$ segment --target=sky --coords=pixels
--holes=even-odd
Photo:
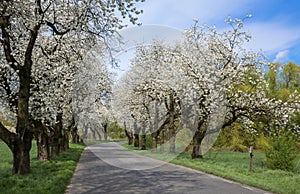
[[[242,18],[248,14],[252,14],[252,18],[245,21],[245,29],[249,31],[252,36],[251,44],[251,48],[256,49],[262,49],[272,61],[277,60],[282,62],[293,61],[300,65],[300,0],[187,0],[183,1],[173,0],[147,0],[138,7],[143,9],[143,14],[139,16],[139,21],[145,25],[164,25],[184,30],[192,26],[194,19],[198,19],[200,24],[216,25],[219,29],[226,28],[226,24],[224,21],[228,16]]]
[[[223,30],[227,28],[225,20],[228,16],[242,18],[251,13],[252,18],[246,20],[244,24],[246,30],[252,35],[252,40],[245,46],[256,51],[262,50],[269,61],[285,63],[290,61],[294,62],[300,66],[300,0],[187,0],[183,1],[175,0],[147,0],[143,3],[138,4],[138,8],[143,10],[143,14],[139,15],[139,21],[143,26],[154,25],[159,26],[164,26],[182,31],[189,28],[194,24],[196,18],[200,24],[216,25],[218,30]],[[133,39],[137,34],[132,34]],[[126,55],[132,55],[132,53]],[[143,32],[138,32],[138,34]]]

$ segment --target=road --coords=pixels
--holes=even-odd
[[[70,184],[67,189],[66,194],[97,194],[101,193],[106,194],[116,194],[123,193],[132,194],[136,193],[149,194],[153,193],[156,194],[168,193],[177,194],[265,194],[269,192],[230,181],[208,174],[172,164],[170,164],[138,155],[121,147],[119,143],[109,142],[90,146],[85,149],[78,164]]]

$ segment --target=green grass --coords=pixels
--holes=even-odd
[[[39,193],[48,194],[63,194],[67,186],[68,185],[76,167],[76,165],[85,146],[77,144],[70,144],[70,149],[62,153],[58,156],[54,158],[50,161],[45,162],[41,162],[36,159],[36,145],[34,141],[31,151],[31,173],[27,175],[19,176],[21,175],[12,175],[11,171],[12,167],[12,155],[8,147],[4,143],[0,141],[0,193],[3,194],[41,194]]]
[[[265,154],[261,153],[254,153],[254,168],[255,172],[249,172],[249,153],[225,152],[209,152],[205,154],[203,159],[191,159],[190,153],[183,153],[179,154],[176,158],[170,161],[172,163],[202,171],[242,183],[267,190],[278,193],[289,194],[300,194],[300,156],[296,162],[297,164],[298,172],[289,172],[278,170],[271,170],[266,168],[265,161]],[[124,144],[123,146],[134,151],[134,152],[158,159],[168,161],[172,158],[175,156],[170,154],[164,153],[154,153],[150,151],[146,150],[140,150],[131,146]]]

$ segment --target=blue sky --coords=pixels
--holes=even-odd
[[[220,30],[226,28],[224,20],[227,16],[243,18],[246,14],[250,13],[254,16],[245,22],[245,29],[251,33],[253,38],[247,47],[255,50],[262,49],[270,61],[279,61],[284,63],[288,61],[293,61],[300,65],[300,1],[296,0],[210,0],[187,0],[183,1],[175,0],[146,0],[146,2],[140,4],[139,8],[143,9],[144,13],[139,17],[139,21],[146,25],[151,24],[168,26],[182,30],[189,28],[193,23],[193,19],[198,19],[200,24],[206,23],[211,25],[216,24]]]

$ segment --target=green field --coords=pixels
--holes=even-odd
[[[278,170],[271,170],[266,168],[265,161],[265,155],[262,153],[254,153],[254,168],[255,172],[249,172],[249,153],[227,152],[209,152],[205,154],[203,159],[198,159],[192,160],[189,153],[182,153],[178,155],[175,159],[171,160],[171,164],[172,163],[188,167],[199,170],[219,176],[242,183],[278,193],[289,194],[300,194],[300,155],[297,161],[295,161],[298,170],[294,172],[289,172]],[[154,153],[150,151],[146,150],[140,150],[126,144],[123,145],[123,146],[134,151],[134,152],[158,159],[163,160],[169,161],[170,157],[173,159],[174,155],[164,153],[162,154],[158,153]]]
[[[31,173],[27,175],[22,176],[18,175],[12,175],[11,171],[12,167],[12,155],[8,147],[4,143],[0,141],[0,193],[3,194],[49,194],[63,194],[66,188],[69,183],[81,154],[85,146],[76,144],[70,144],[70,149],[62,153],[58,156],[47,162],[41,162],[36,159],[36,145],[34,142],[31,151]]]

